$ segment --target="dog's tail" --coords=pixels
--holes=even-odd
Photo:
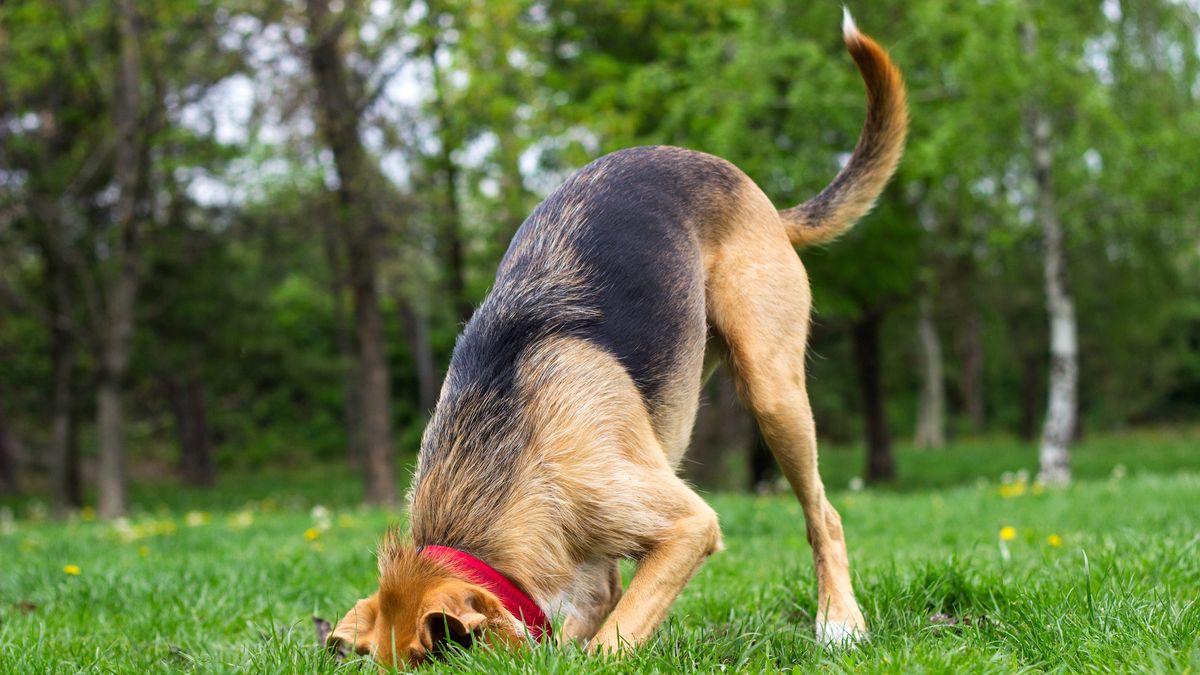
[[[858,30],[847,9],[843,21],[844,41],[866,84],[868,105],[866,118],[861,135],[849,161],[832,182],[813,198],[797,206],[780,212],[792,244],[798,246],[818,244],[830,241],[847,230],[870,210],[895,171],[903,150],[908,124],[906,93],[901,74],[884,49]]]

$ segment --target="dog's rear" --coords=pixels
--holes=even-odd
[[[839,517],[826,500],[817,470],[815,433],[803,379],[810,299],[807,277],[792,246],[828,242],[867,212],[894,171],[903,147],[907,120],[901,76],[884,51],[846,20],[845,41],[867,84],[869,115],[850,162],[824,191],[799,206],[779,212],[752,181],[726,160],[676,148],[637,148],[606,156],[587,166],[551,195],[523,225],[500,266],[495,287],[460,337],[436,412],[426,431],[409,504],[413,544],[465,550],[503,573],[565,626],[562,635],[606,648],[646,640],[702,561],[722,544],[714,511],[674,474],[694,419],[706,356],[723,356],[804,509],[819,585],[818,635],[827,642],[863,634],[866,628],[853,596]],[[446,609],[447,622],[469,631],[473,625],[510,626],[511,619],[488,592],[455,587],[462,606],[488,607],[471,622]],[[382,578],[395,586],[398,572],[416,565],[409,547],[390,545],[380,557]],[[339,626],[341,640],[365,626],[360,617],[386,611],[367,600]],[[403,632],[417,636],[403,646],[417,656],[429,650],[430,623]],[[623,596],[616,561],[625,556],[639,560],[638,570]],[[404,603],[430,608],[429,598],[413,593]]]

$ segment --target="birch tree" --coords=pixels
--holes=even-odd
[[[1070,448],[1076,427],[1078,406],[1078,343],[1075,304],[1068,285],[1063,225],[1060,221],[1054,187],[1054,163],[1051,143],[1052,129],[1051,122],[1035,92],[1027,104],[1026,125],[1033,175],[1036,218],[1041,225],[1046,306],[1050,327],[1050,364],[1048,401],[1039,452],[1039,479],[1046,484],[1064,484],[1070,481]],[[1038,59],[1037,29],[1030,20],[1022,25],[1022,42],[1026,57],[1032,62]]]

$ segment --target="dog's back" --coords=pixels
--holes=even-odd
[[[735,166],[716,157],[678,148],[658,146],[632,148],[609,154],[586,166],[552,194],[532,213],[516,234],[500,266],[492,298],[482,306],[464,334],[458,351],[495,353],[497,347],[483,338],[488,326],[508,321],[513,307],[504,298],[519,293],[532,309],[560,301],[571,305],[571,312],[589,319],[569,328],[570,335],[587,340],[617,358],[635,383],[653,420],[668,412],[680,378],[698,378],[703,356],[706,328],[701,238],[712,222],[721,220],[748,180]],[[537,339],[540,331],[534,330],[526,338]]]

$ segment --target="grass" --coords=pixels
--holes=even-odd
[[[901,451],[902,480],[896,488],[855,492],[844,489],[860,460],[853,452],[828,452],[824,459],[832,496],[846,524],[857,593],[872,631],[871,642],[851,650],[822,649],[813,642],[815,587],[800,511],[789,495],[757,496],[722,494],[711,497],[722,519],[728,550],[710,560],[685,591],[653,642],[629,655],[599,659],[568,649],[536,648],[516,656],[479,650],[456,655],[443,666],[466,672],[623,672],[823,670],[864,672],[1070,670],[1183,672],[1200,666],[1200,439],[1194,430],[1090,438],[1076,452],[1081,481],[1064,490],[1040,490],[1001,475],[1031,467],[1031,451],[1010,442],[979,441],[936,452]],[[36,502],[9,503],[17,518],[0,521],[0,672],[358,672],[361,663],[336,665],[315,647],[311,615],[335,619],[374,586],[374,542],[394,514],[356,508],[356,481],[346,470],[318,468],[227,480],[215,491],[198,491],[167,485],[141,487],[134,495],[138,510],[124,528],[79,518],[63,524],[43,520]]]

